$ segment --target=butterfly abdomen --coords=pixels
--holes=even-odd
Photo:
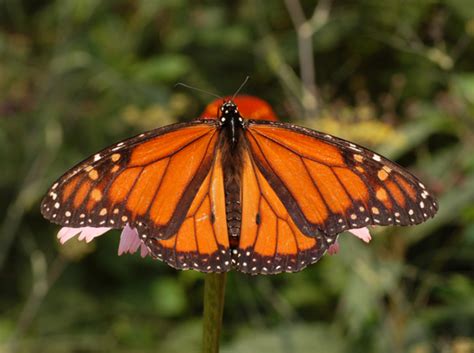
[[[241,228],[241,212],[240,189],[240,185],[233,181],[225,184],[226,212],[226,216],[228,231],[230,247],[233,248],[237,248],[238,246]]]
[[[241,150],[239,147],[233,148],[230,144],[224,134],[223,143],[222,163],[224,176],[224,183],[226,206],[226,217],[230,248],[238,248],[241,227],[241,213],[242,215],[240,190],[241,188],[241,177],[242,165]]]

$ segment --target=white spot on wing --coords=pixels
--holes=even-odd
[[[355,151],[359,152],[363,151],[355,145],[356,144],[350,143],[349,144],[349,148]]]

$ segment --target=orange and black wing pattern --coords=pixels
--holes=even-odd
[[[195,196],[183,222],[176,235],[167,239],[147,238],[145,243],[153,256],[168,263],[172,267],[180,269],[194,269],[204,272],[225,272],[231,270],[231,259],[229,249],[229,240],[227,234],[227,229],[223,172],[222,168],[220,151],[218,150],[213,161],[213,164]]]
[[[418,224],[434,216],[438,207],[434,198],[418,179],[396,164],[360,146],[335,137],[312,130],[290,124],[276,122],[248,121],[246,131],[248,145],[256,165],[291,215],[298,228],[308,237],[322,235],[328,239],[333,239],[337,234],[346,230],[372,225],[411,225]]]
[[[322,233],[315,233],[311,237],[303,234],[296,224],[286,206],[271,186],[267,178],[257,166],[249,151],[245,151],[243,163],[241,200],[242,206],[242,218],[240,239],[238,249],[233,249],[232,261],[235,268],[242,272],[252,274],[274,274],[282,272],[294,272],[299,271],[318,260],[325,252],[331,239],[324,237]]]
[[[49,190],[41,205],[42,214],[54,223],[69,227],[99,227],[122,228],[127,224],[136,229],[142,239],[170,239],[167,243],[156,242],[162,250],[151,251],[158,257],[165,256],[164,260],[176,267],[189,265],[183,265],[178,253],[194,249],[198,252],[201,238],[208,236],[203,233],[196,240],[197,244],[194,248],[187,239],[184,243],[182,234],[194,235],[189,229],[189,218],[197,220],[196,229],[207,226],[209,222],[199,221],[207,211],[209,221],[218,218],[219,222],[212,222],[214,227],[223,227],[225,216],[214,214],[221,211],[224,193],[222,185],[217,185],[222,171],[216,158],[218,135],[217,122],[213,120],[198,120],[190,123],[177,124],[157,129],[118,143],[90,157],[73,168],[59,179]],[[213,244],[202,244],[202,248],[207,255],[214,249],[222,250],[228,245],[219,229],[219,236]],[[216,208],[213,214],[208,214],[211,206]],[[214,187],[214,193],[209,195],[210,186]],[[177,241],[171,246],[173,239]],[[152,249],[158,249],[158,245]]]

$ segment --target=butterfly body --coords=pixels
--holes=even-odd
[[[243,136],[244,120],[240,114],[236,105],[231,101],[227,101],[220,107],[220,116],[218,120],[221,124],[220,139],[220,147],[222,151],[221,162],[223,168],[224,180],[224,186],[226,205],[226,217],[230,249],[234,249],[238,247],[241,225],[241,197],[240,193],[241,187],[241,175],[243,167],[243,157],[242,159],[244,139]]]
[[[234,101],[226,101],[220,106],[218,119],[200,119],[157,129],[115,144],[78,164],[52,185],[42,204],[42,213],[47,219],[67,227],[100,227],[121,228],[129,226],[136,230],[152,256],[180,269],[194,269],[205,272],[223,272],[233,269],[252,274],[267,274],[298,271],[319,259],[336,240],[342,231],[373,225],[410,225],[424,222],[437,212],[437,202],[421,182],[403,168],[371,151],[347,141],[309,129],[282,122],[244,119]]]

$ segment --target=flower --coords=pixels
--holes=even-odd
[[[133,254],[140,248],[140,253],[142,257],[149,255],[149,251],[139,237],[138,232],[128,224],[127,224],[121,233],[118,251],[118,256],[126,253]],[[101,227],[88,227],[78,228],[62,227],[57,236],[61,244],[63,244],[77,235],[78,240],[84,240],[88,243],[92,241],[95,238],[102,235],[113,228]],[[369,243],[372,238],[367,227],[349,230],[350,233],[367,243]],[[330,255],[334,255],[338,252],[340,247],[338,242],[336,242],[328,247],[328,252]]]
[[[148,250],[144,243],[140,239],[137,231],[128,224],[127,224],[121,233],[118,254],[119,255],[126,253],[134,254],[140,247],[140,253],[142,257],[149,255]],[[84,240],[88,243],[92,241],[95,238],[102,235],[113,228],[105,227],[86,227],[80,228],[62,227],[57,236],[61,244],[63,244],[77,235],[78,240]]]
[[[121,234],[120,242],[119,244],[118,255],[123,255],[121,254],[127,253],[134,254],[140,247],[140,253],[142,257],[148,256],[148,250],[144,243],[140,239],[138,233],[135,229],[131,227],[127,224],[123,230]]]
[[[347,231],[351,233],[355,236],[367,243],[369,243],[372,238],[367,227],[362,227],[364,228],[351,229]],[[338,242],[336,241],[335,243],[329,246],[328,251],[329,255],[334,255],[338,252],[340,247]]]

